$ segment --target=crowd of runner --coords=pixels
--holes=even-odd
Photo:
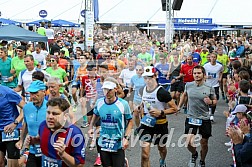
[[[252,166],[252,142],[250,125],[252,116],[249,111],[252,107],[251,92],[252,37],[245,36],[214,36],[208,37],[199,33],[191,34],[175,35],[169,52],[163,37],[154,33],[150,35],[138,31],[117,33],[116,28],[110,29],[105,34],[100,28],[96,28],[94,34],[94,46],[83,50],[84,42],[84,37],[80,34],[75,33],[73,29],[57,33],[49,26],[45,29],[43,24],[38,30],[39,34],[48,36],[48,46],[44,43],[39,42],[35,44],[16,41],[2,41],[0,48],[0,71],[1,75],[0,96],[0,167],[5,166],[5,157],[9,166],[41,166],[45,167],[54,166],[84,166],[86,157],[85,152],[88,146],[91,150],[96,147],[98,156],[94,160],[94,165],[108,167],[121,167],[128,166],[128,161],[125,155],[125,151],[129,146],[130,135],[138,136],[141,143],[141,167],[150,167],[150,149],[151,143],[157,146],[160,154],[159,167],[166,167],[168,124],[167,115],[181,113],[186,114],[185,127],[188,144],[187,148],[191,155],[188,166],[192,167],[199,166],[204,167],[211,163],[205,162],[208,150],[208,140],[212,135],[212,125],[218,102],[221,97],[227,104],[230,110],[223,113],[227,117],[226,128],[226,135],[230,137],[230,142],[225,143],[232,152],[235,166]],[[201,137],[200,143],[201,149],[199,154],[194,144],[194,139],[198,132]],[[87,128],[91,143],[87,144],[80,128]]]

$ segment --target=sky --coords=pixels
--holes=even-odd
[[[19,21],[26,22],[32,21],[40,19],[39,12],[41,10],[46,10],[49,15],[45,18],[49,20],[62,19],[79,23],[84,19],[80,15],[80,11],[84,9],[84,4],[85,0],[0,0],[0,9],[3,18],[7,18]],[[252,5],[252,0],[184,0],[181,10],[174,13],[174,17],[179,18],[212,18],[214,23],[218,24],[227,25],[237,24],[244,25],[252,25],[252,20],[250,16],[250,9]],[[165,23],[165,12],[161,11],[161,0],[99,0],[100,10],[100,22],[119,23],[145,23],[148,21],[152,23]]]

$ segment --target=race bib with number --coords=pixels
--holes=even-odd
[[[187,118],[189,119],[188,123],[192,125],[201,126],[202,124],[202,119],[192,118]]]
[[[2,135],[2,142],[7,141],[15,141],[19,140],[19,131],[15,129],[12,133],[4,133],[4,130],[1,135]]]
[[[44,155],[42,155],[42,167],[62,167],[62,160],[59,160],[48,157]]]
[[[121,143],[116,140],[111,140],[105,139],[101,141],[103,142],[102,143],[101,150],[106,151],[113,152],[117,152],[117,151],[119,148],[119,143]]]
[[[8,76],[2,76],[1,78],[3,82],[8,82]]]
[[[42,156],[41,148],[40,145],[35,145],[34,148],[35,152],[35,156],[38,157]]]
[[[209,71],[208,76],[211,76],[211,78],[216,78],[216,73],[210,73]]]
[[[29,102],[30,100],[30,93],[26,92],[25,95],[25,102]]]
[[[156,123],[156,118],[151,116],[148,114],[146,114],[141,120],[141,124],[145,125],[149,127],[154,127]]]
[[[44,61],[38,62],[40,63],[40,65],[44,65]]]

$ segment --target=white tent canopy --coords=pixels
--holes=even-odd
[[[84,9],[84,0],[43,0],[7,0],[9,1],[0,2],[2,17],[24,22],[28,22],[41,19],[39,16],[39,10],[46,10],[49,15],[45,18],[51,20],[62,19],[78,23],[82,22],[84,19],[80,15],[80,11]],[[250,16],[248,16],[252,4],[252,0],[239,0],[241,1],[233,0],[184,0],[180,11],[175,11],[174,16],[176,18],[213,18],[213,23],[221,25],[252,25],[252,20]],[[100,23],[148,23],[165,23],[165,12],[161,10],[161,0],[99,0],[100,16]]]

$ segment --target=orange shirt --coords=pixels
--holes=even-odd
[[[87,71],[85,66],[83,69],[82,69],[80,66],[77,71],[77,75],[76,79],[79,80],[80,80],[80,77],[87,75]]]
[[[58,63],[59,67],[60,67],[65,70],[66,70],[67,64],[68,66],[68,61],[65,59],[60,58]]]

